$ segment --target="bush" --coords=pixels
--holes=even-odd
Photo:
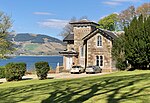
[[[39,77],[40,80],[45,79],[47,78],[47,74],[50,69],[48,62],[42,62],[44,61],[35,63],[36,72],[38,77]]]
[[[5,67],[0,67],[0,78],[5,78]]]
[[[5,72],[5,76],[7,81],[20,80],[22,79],[22,75],[23,77],[26,71],[26,64],[24,63],[10,63],[6,64],[5,68],[6,66]]]
[[[116,68],[120,69],[118,70],[123,70],[127,69],[127,65],[126,61],[121,60],[123,59],[118,59],[116,63]]]

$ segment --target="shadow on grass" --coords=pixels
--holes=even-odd
[[[111,78],[109,77],[105,79],[99,78],[90,80],[80,81],[82,85],[77,85],[79,86],[75,89],[70,88],[69,85],[65,87],[67,88],[65,89],[60,89],[64,86],[59,84],[55,84],[61,86],[59,87],[54,88],[57,89],[49,94],[51,95],[46,99],[41,102],[44,103],[52,103],[50,102],[59,103],[81,103],[90,99],[93,97],[97,97],[93,101],[93,103],[97,101],[94,101],[95,100],[100,100],[102,94],[103,95],[107,95],[106,97],[107,103],[120,103],[118,102],[122,100],[126,100],[133,99],[135,96],[136,98],[138,97],[146,95],[144,94],[137,96],[138,94],[148,88],[150,88],[150,85],[146,86],[144,86],[138,89],[136,88],[130,88],[135,84],[139,82],[148,78],[150,79],[149,74],[144,74],[140,75],[128,76],[126,77],[118,76]],[[121,93],[119,92],[123,89],[126,89],[125,91],[125,93]],[[118,93],[120,96],[117,97]],[[129,88],[131,89],[127,89],[125,88]],[[75,99],[73,98],[74,96],[75,98]],[[142,77],[144,78],[141,78]],[[123,81],[125,82],[122,82]]]
[[[0,89],[0,101],[2,101],[2,103],[10,103],[10,100],[14,103],[22,101],[30,101],[31,103],[33,97],[37,97],[38,102],[45,103],[81,103],[87,101],[93,102],[93,103],[99,100],[100,101],[105,99],[107,103],[120,103],[120,101],[124,101],[129,100],[134,101],[135,99],[139,101],[145,101],[145,99],[141,97],[150,95],[150,92],[148,94],[147,89],[150,88],[150,82],[146,85],[140,85],[140,83],[148,79],[149,81],[150,77],[148,73],[146,74],[135,75],[127,76],[117,76],[101,78],[100,77],[90,78],[85,78],[69,80],[57,81],[32,85],[21,87],[3,89]],[[43,97],[42,101],[38,98],[42,96]],[[146,99],[150,98],[150,96],[149,97]],[[146,94],[144,93],[147,92]]]

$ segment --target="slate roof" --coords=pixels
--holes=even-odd
[[[73,41],[74,39],[74,34],[72,33],[68,34],[63,40],[63,42],[68,41]]]
[[[93,24],[98,26],[100,25],[96,23],[88,20],[86,19],[82,19],[82,20],[74,22],[70,22],[70,24]]]
[[[95,35],[96,35],[96,33],[100,32],[102,35],[108,38],[108,36],[112,38],[113,39],[115,39],[117,37],[113,32],[106,30],[98,28],[97,29],[93,31],[84,37],[83,38],[82,40],[87,40]],[[110,38],[109,37],[109,39],[110,39]]]
[[[116,34],[111,31],[106,30],[102,30],[114,39],[117,37]]]

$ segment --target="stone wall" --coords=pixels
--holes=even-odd
[[[82,59],[80,53],[80,49],[83,45],[83,41],[82,38],[89,34],[92,30],[91,26],[82,25],[82,26],[83,27],[79,26],[74,27],[73,31],[74,33],[74,47],[75,51],[78,51],[79,53],[78,57],[75,62],[78,64],[76,65],[82,65],[83,67],[84,63],[84,59],[82,56]]]
[[[76,51],[78,52],[78,56],[74,56],[72,57],[73,59],[73,64],[76,65],[80,65],[84,67],[85,65],[85,61],[87,61],[87,66],[92,65],[96,65],[96,56],[103,56],[104,61],[103,59],[104,64],[103,62],[102,72],[111,72],[112,70],[112,59],[111,52],[112,46],[112,42],[109,38],[103,37],[105,36],[102,36],[106,34],[100,35],[102,34],[98,33],[92,37],[88,40],[87,41],[87,51],[85,51],[85,47],[86,48],[83,44],[84,44],[82,38],[83,40],[83,36],[84,37],[90,33],[94,30],[95,30],[95,26],[94,26],[90,24],[86,25],[88,24],[77,24],[75,25],[74,26],[73,32],[74,34],[74,44],[68,44],[67,46],[67,50],[72,50],[72,48]],[[102,47],[97,47],[97,36],[99,36],[99,34],[102,38]],[[84,53],[87,52],[87,55],[85,53],[84,56],[81,56],[81,47],[84,46]],[[64,56],[64,67],[66,67],[65,60],[66,62],[66,58]],[[86,57],[87,56],[87,59],[85,59]]]
[[[87,60],[87,65],[96,65],[96,56],[103,56],[104,60],[103,67],[102,66],[103,71],[111,71],[111,65],[112,59],[111,54],[112,42],[108,39],[103,36],[99,33],[96,34],[96,35],[91,38],[87,41],[87,57],[88,55]],[[102,39],[102,47],[97,47],[97,36],[100,35],[101,35]]]
[[[70,51],[73,49],[74,49],[74,44],[67,44],[67,50]]]

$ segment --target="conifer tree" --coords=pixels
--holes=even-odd
[[[127,28],[125,28],[125,56],[126,60],[128,60],[130,64],[131,64],[133,68],[135,68],[139,69],[146,68],[148,67],[149,63],[150,62],[148,58],[149,58],[149,46],[148,48],[150,41],[150,39],[148,35],[150,35],[148,30],[149,27],[147,27],[145,26],[150,24],[147,24],[148,20],[148,18],[143,18],[142,14],[137,20],[136,16],[131,23]]]
[[[125,61],[128,61],[129,65],[130,63],[132,67],[136,69],[145,69],[150,68],[150,16],[148,17],[144,17],[141,15],[140,17],[136,17],[133,19],[128,27],[125,27],[125,34],[121,36],[118,37],[114,42],[112,50],[112,54],[115,58],[118,64],[119,63],[125,63]],[[125,65],[120,65],[123,66]]]

